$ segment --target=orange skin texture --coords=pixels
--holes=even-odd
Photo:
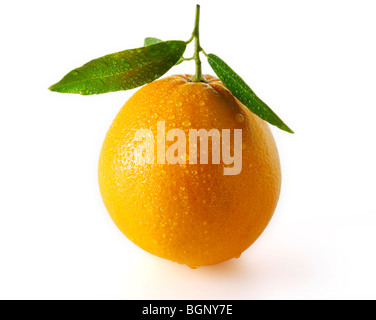
[[[281,186],[281,170],[277,148],[268,124],[252,113],[230,93],[218,79],[209,75],[202,75],[207,82],[190,82],[191,75],[174,75],[151,83],[138,90],[125,104],[113,122],[104,141],[99,162],[99,186],[104,203],[114,223],[130,240],[143,249],[157,256],[193,267],[215,264],[239,256],[259,237],[270,221],[277,205]],[[196,164],[167,164],[157,164],[156,156],[157,121],[165,121],[166,133],[175,127],[184,130],[188,141],[188,129],[231,129],[231,144],[233,144],[233,129],[242,129],[242,169],[239,175],[223,175],[223,164],[212,164],[209,157],[209,164],[200,164],[199,157]],[[140,164],[132,160],[135,132],[141,128],[152,130],[155,140],[155,164]],[[173,142],[166,141],[166,150]],[[211,150],[209,141],[209,155]]]

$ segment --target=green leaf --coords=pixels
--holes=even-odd
[[[217,56],[213,54],[207,54],[208,60],[210,65],[213,69],[216,74],[222,82],[238,100],[242,102],[249,110],[264,120],[271,124],[276,126],[281,129],[290,133],[294,133],[262,100],[256,96],[256,95],[248,85],[244,81],[241,77],[237,74],[221,59]]]
[[[163,41],[157,38],[149,37],[148,37],[144,39],[144,46],[147,46],[161,42]]]
[[[165,74],[182,56],[186,47],[185,41],[166,41],[139,48],[127,50],[107,55],[91,61],[79,68],[72,70],[57,83],[51,86],[49,90],[64,93],[75,93],[84,95],[97,94],[122,90],[132,89],[153,81]]]
[[[161,42],[163,41],[157,38],[149,37],[148,37],[144,39],[144,46],[146,46]],[[174,65],[178,65],[184,61],[184,59],[182,56],[177,63]]]

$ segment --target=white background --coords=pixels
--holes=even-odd
[[[0,7],[1,52],[0,97],[0,299],[376,299],[376,207],[375,130],[376,106],[376,5],[374,1],[322,1],[280,0],[246,1],[114,1],[3,1]],[[46,89],[72,69],[105,54],[141,46],[145,36],[187,40],[192,33],[196,3],[201,3],[201,42],[204,50],[221,56],[296,133],[292,135],[272,127],[280,152],[283,176],[282,195],[273,219],[261,237],[238,259],[194,270],[153,256],[138,248],[121,234],[110,219],[102,203],[97,182],[97,161],[105,134],[118,111],[135,90],[92,96],[66,95],[50,92]],[[185,62],[167,74],[194,72],[193,62]],[[205,61],[203,73],[213,73]]]

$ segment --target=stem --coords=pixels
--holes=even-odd
[[[191,81],[194,82],[199,82],[203,81],[202,77],[201,62],[199,54],[201,50],[199,36],[199,29],[200,9],[200,5],[196,5],[196,11],[195,24],[194,29],[192,35],[195,41],[195,47],[194,56],[196,68],[196,72],[194,76],[192,77]]]

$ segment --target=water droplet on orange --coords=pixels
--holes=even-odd
[[[243,123],[244,121],[244,116],[240,113],[239,113],[235,115],[235,118],[238,123]]]
[[[196,269],[200,266],[190,266],[188,267],[192,269]]]

